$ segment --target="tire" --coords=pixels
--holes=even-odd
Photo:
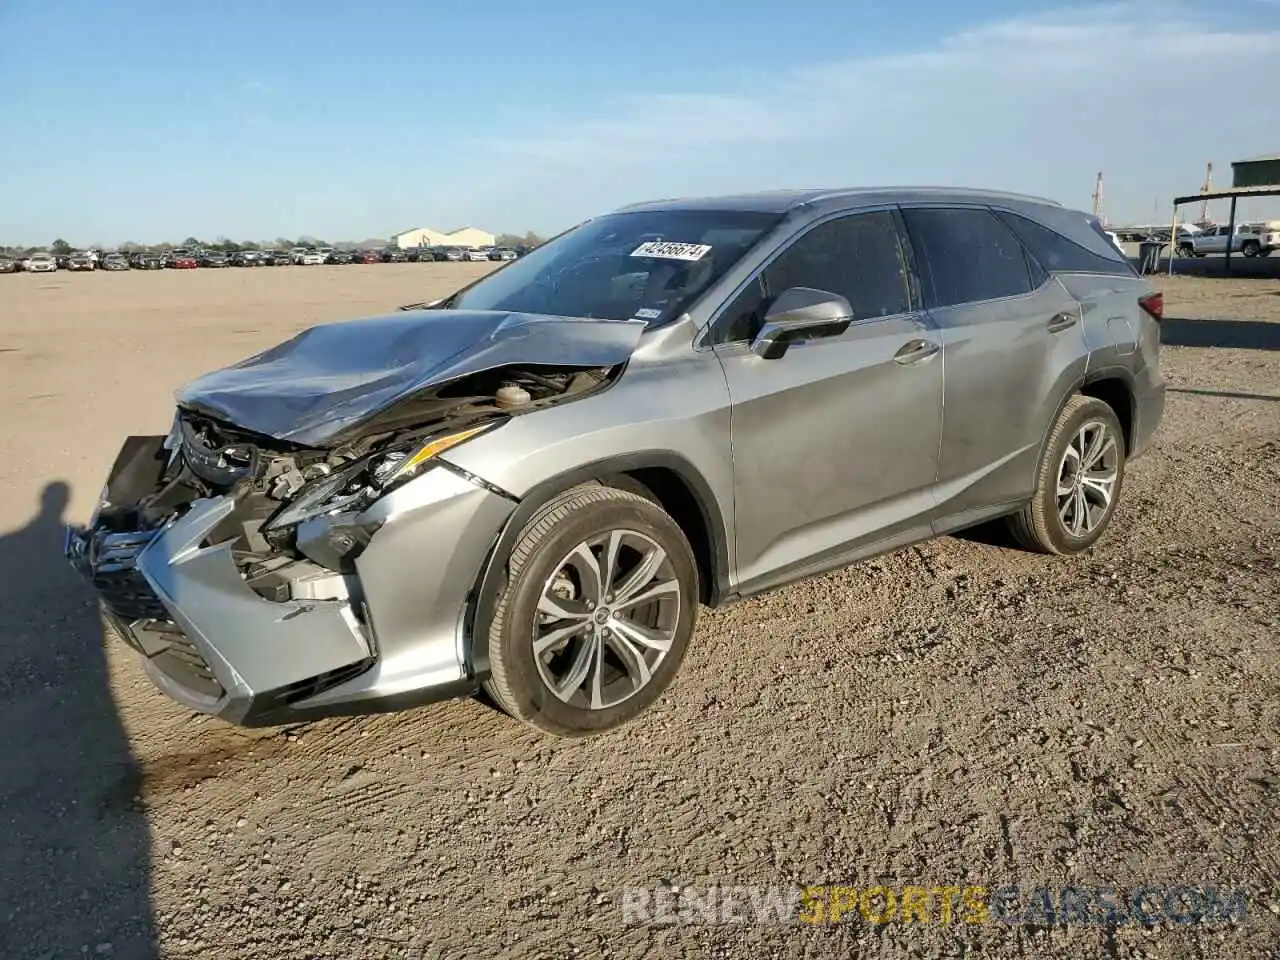
[[[1261,248],[1259,243],[1255,241],[1248,241],[1242,245],[1241,252],[1246,257],[1253,258],[1259,256]]]
[[[1195,256],[1195,253],[1193,248],[1187,245],[1179,245],[1177,249],[1177,255],[1185,258],[1189,258]]]
[[[1092,547],[1109,526],[1122,490],[1127,452],[1122,428],[1114,411],[1104,401],[1076,394],[1067,401],[1049,433],[1036,474],[1035,490],[1031,502],[1007,520],[1012,535],[1025,548],[1038,552],[1061,555],[1078,554]],[[1098,429],[1105,431],[1095,464],[1086,471],[1079,471],[1080,462],[1090,463],[1078,454],[1083,449],[1087,455],[1094,452],[1092,441]],[[1103,494],[1104,478],[1111,475],[1107,496]],[[1069,492],[1060,497],[1060,491],[1068,488]]]
[[[632,491],[596,484],[573,487],[542,506],[521,530],[507,563],[506,580],[485,639],[491,672],[483,690],[510,716],[543,732],[563,737],[580,737],[616,728],[639,715],[667,689],[682,662],[697,618],[698,574],[692,551],[682,530],[657,503]],[[624,588],[633,596],[656,596],[623,614],[612,592]],[[592,573],[605,568],[610,545],[617,558],[612,578]],[[547,648],[535,655],[535,643]],[[593,561],[583,559],[583,546]]]

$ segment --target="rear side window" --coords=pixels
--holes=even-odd
[[[1132,269],[1117,250],[1113,257],[1096,253],[1041,224],[1023,216],[1006,212],[998,212],[998,216],[1015,232],[1035,258],[1050,272],[1104,273],[1109,274],[1131,274]],[[1110,249],[1114,249],[1114,245],[1101,227],[1095,224],[1094,229]]]
[[[940,307],[1027,294],[1033,289],[1031,271],[1026,252],[1016,236],[990,212],[983,209],[960,208],[956,209],[905,209],[903,213],[918,256],[928,307]]]

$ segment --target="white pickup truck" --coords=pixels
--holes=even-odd
[[[1274,249],[1280,249],[1280,224],[1270,223],[1252,223],[1236,225],[1234,235],[1228,226],[1211,227],[1191,236],[1180,238],[1178,249],[1179,255],[1201,257],[1211,254],[1222,254],[1227,252],[1229,241],[1231,253],[1240,253],[1246,257],[1268,256]]]

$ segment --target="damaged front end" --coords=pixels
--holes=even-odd
[[[362,612],[358,579],[312,562],[281,539],[274,543],[263,535],[262,521],[277,509],[262,485],[261,465],[275,461],[240,439],[220,457],[194,439],[192,422],[180,414],[169,437],[130,437],[121,450],[88,528],[68,529],[66,554],[98,591],[104,618],[127,643],[144,656],[148,673],[161,689],[187,706],[243,723],[364,673],[374,662],[375,646]]]
[[[171,697],[192,708],[249,726],[321,715],[390,708],[468,693],[475,689],[462,629],[478,575],[515,503],[512,497],[439,459],[440,453],[522,415],[583,397],[608,385],[622,366],[511,364],[477,370],[397,395],[326,431],[310,406],[306,442],[249,429],[216,413],[197,391],[185,390],[168,437],[130,437],[121,449],[89,526],[68,530],[66,554],[99,593],[105,618],[127,643],[143,655],[151,678]],[[276,409],[260,394],[254,404],[278,422],[290,400],[281,396]]]

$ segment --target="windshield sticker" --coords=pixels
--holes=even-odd
[[[678,260],[683,261],[698,261],[712,249],[711,245],[667,241],[651,241],[640,244],[631,254],[632,257],[643,257]]]
[[[642,308],[637,310],[634,315],[634,319],[640,319],[647,320],[659,318],[662,314],[662,310],[653,308]]]

